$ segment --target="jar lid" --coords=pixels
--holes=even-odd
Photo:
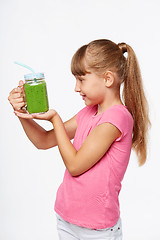
[[[28,73],[30,74],[25,74],[24,77],[25,81],[26,80],[39,79],[44,78],[44,73]]]

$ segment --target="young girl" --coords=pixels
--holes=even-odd
[[[129,160],[131,149],[132,148],[136,151],[139,161],[139,165],[143,165],[146,160],[147,144],[146,140],[148,127],[150,123],[148,115],[148,105],[144,93],[140,71],[133,49],[128,45],[124,43],[116,44],[109,40],[102,39],[93,41],[88,44],[83,46],[77,51],[73,57],[71,65],[71,70],[76,79],[75,91],[81,95],[84,101],[86,106],[67,122],[63,123],[58,113],[54,110],[50,110],[43,114],[29,114],[21,110],[25,105],[23,93],[23,81],[19,83],[20,87],[13,89],[9,96],[9,100],[14,109],[14,113],[18,116],[26,134],[33,144],[39,149],[47,149],[58,145],[59,150],[66,168],[63,181],[58,190],[55,205],[55,210],[57,214],[57,222],[59,237],[64,240],[71,239],[77,239],[81,240],[94,239],[101,240],[103,239],[122,240],[122,231],[118,196],[121,189],[121,182],[124,176]],[[36,123],[33,119],[41,119],[50,121],[53,125],[53,129],[49,131],[44,130],[41,126]],[[123,82],[123,103],[120,94],[120,87]],[[127,51],[127,58],[123,55]],[[70,140],[74,138],[73,145]]]

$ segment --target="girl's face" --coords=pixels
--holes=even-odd
[[[87,74],[83,76],[76,76],[76,82],[75,91],[80,93],[81,96],[87,106],[101,104],[103,103],[105,97],[106,89],[105,85],[104,78],[99,76],[92,72]]]

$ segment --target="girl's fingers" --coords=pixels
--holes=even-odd
[[[21,118],[28,119],[33,119],[33,118],[32,114],[25,113],[22,111],[23,112],[15,111],[14,110],[15,115]]]
[[[37,119],[41,119],[42,118],[38,116],[41,114],[38,114],[34,113],[36,114],[31,114],[27,113],[22,110],[23,111],[14,111],[15,115],[22,118],[29,119],[33,119],[33,118]]]
[[[21,110],[19,111],[14,111],[15,115],[21,118],[28,119],[35,119],[42,120],[46,120],[50,121],[54,116],[54,115],[58,113],[54,110],[49,110],[48,112],[42,113],[35,113],[31,114],[24,112],[26,111]]]
[[[22,81],[24,80],[20,80],[19,82],[19,86],[22,87],[23,87],[24,82]]]
[[[9,100],[11,105],[13,106],[14,110],[19,110],[27,104],[23,101],[25,100],[21,98],[17,99],[15,99]]]
[[[25,100],[24,89],[22,83],[24,82],[22,81],[19,82],[20,86],[18,87],[13,89],[10,93],[8,99],[10,103],[14,109],[15,110],[19,110],[26,105]]]
[[[18,98],[14,99],[14,102],[17,103],[21,103],[25,104],[24,99],[25,98]]]
[[[23,95],[24,94],[24,90],[23,86],[18,86],[18,87],[13,89],[10,93],[10,95],[13,95],[18,94]]]
[[[56,111],[52,109],[48,110],[48,111],[43,113],[33,114],[32,115],[35,119],[44,120],[49,120],[49,122],[51,118],[54,117],[55,113],[56,115]]]
[[[35,119],[44,120],[46,119],[45,114],[46,113],[33,113],[32,115]]]
[[[14,98],[8,98],[9,101],[12,106],[13,106],[14,110],[16,110],[20,108],[21,107],[25,106],[26,104],[26,103],[23,98],[18,98],[12,99]]]
[[[17,92],[11,95],[12,100],[13,99],[20,98],[21,97],[21,93],[19,92],[18,94]]]
[[[25,103],[23,101],[22,103],[18,103],[14,106],[15,108],[15,110],[19,110],[24,107],[25,107]]]
[[[12,94],[18,93],[22,92],[21,88],[19,87],[15,88],[9,93]]]
[[[15,100],[13,99],[23,98],[24,100],[24,96],[22,92],[11,92],[9,95],[8,100],[11,102]]]

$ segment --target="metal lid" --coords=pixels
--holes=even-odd
[[[31,80],[36,79],[40,79],[44,78],[44,73],[28,73],[30,74],[25,74],[24,77],[25,80]]]

